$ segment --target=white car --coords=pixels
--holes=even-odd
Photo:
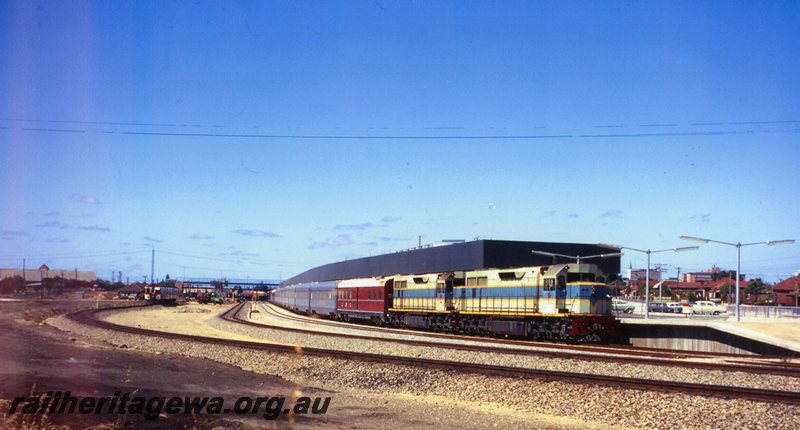
[[[696,314],[717,315],[727,312],[727,306],[717,304],[713,302],[709,301],[697,301],[692,307],[692,313]]]
[[[621,312],[630,314],[634,312],[635,308],[634,304],[621,300],[616,299],[612,299],[612,310],[615,312]]]

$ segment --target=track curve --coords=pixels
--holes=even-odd
[[[756,388],[691,383],[600,375],[493,365],[456,362],[434,359],[402,357],[398,356],[303,347],[296,345],[264,343],[173,333],[120,325],[97,319],[97,313],[123,309],[116,309],[97,309],[82,311],[67,315],[70,319],[79,323],[103,329],[142,335],[243,348],[275,353],[297,354],[409,366],[441,369],[451,371],[508,377],[560,381],[582,384],[607,386],[651,391],[680,393],[707,396],[800,405],[800,392],[762,389]],[[241,311],[244,304],[240,304],[225,311],[221,316],[227,319]]]

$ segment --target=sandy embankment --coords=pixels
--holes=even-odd
[[[105,321],[126,326],[191,335],[198,335],[210,337],[269,343],[265,340],[218,329],[210,325],[209,321],[215,319],[225,311],[229,309],[230,306],[190,304],[178,307],[167,307],[155,306],[142,309],[134,309],[110,313],[102,317]]]

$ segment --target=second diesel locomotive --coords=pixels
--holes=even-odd
[[[505,335],[529,338],[589,342],[612,341],[617,338],[617,321],[613,315],[605,284],[596,281],[602,275],[596,265],[590,264],[554,264],[556,265],[401,275],[293,284],[274,290],[271,302],[293,311],[343,320],[361,320],[377,325],[419,328],[436,331],[483,335]]]

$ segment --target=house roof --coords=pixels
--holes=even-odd
[[[800,275],[794,277],[786,279],[778,283],[773,286],[773,291],[778,292],[792,292],[800,290]]]
[[[717,290],[725,284],[728,283],[735,286],[735,278],[723,278],[715,281],[707,282],[698,281],[692,282],[678,282],[670,280],[664,281],[664,286],[674,289],[691,289],[689,290],[704,289]],[[745,280],[740,280],[740,287],[747,284],[751,281]]]

